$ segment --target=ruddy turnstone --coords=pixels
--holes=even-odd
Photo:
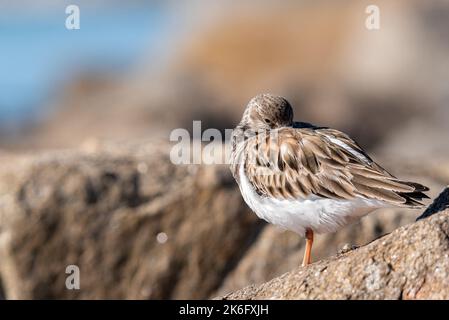
[[[247,204],[260,218],[306,237],[306,247],[302,266],[311,263],[311,252],[314,233],[334,232],[338,229],[356,221],[376,209],[390,207],[420,208],[424,205],[418,201],[428,197],[424,192],[430,189],[418,183],[399,180],[371,159],[367,153],[349,136],[337,130],[294,121],[292,107],[286,99],[269,94],[262,94],[255,97],[249,102],[237,127],[232,132],[232,152],[230,162],[231,171],[239,186],[242,196]]]

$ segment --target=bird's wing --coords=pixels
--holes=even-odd
[[[379,200],[393,205],[404,206],[422,206],[418,201],[428,196],[421,192],[429,189],[419,184],[398,180],[370,158],[359,145],[343,133],[332,129],[294,128],[282,128],[271,131],[268,135],[260,134],[247,140],[246,148],[245,171],[248,178],[258,193],[262,195],[282,199],[305,199],[312,195],[333,199],[352,199],[356,197]]]

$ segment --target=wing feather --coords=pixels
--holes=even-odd
[[[267,134],[259,134],[246,141],[246,147],[245,171],[249,180],[259,194],[280,199],[299,198],[306,198],[312,195],[334,199],[351,199],[358,197],[380,200],[393,205],[414,206],[422,205],[417,201],[427,197],[423,192],[429,188],[417,183],[399,180],[373,161],[359,145],[342,132],[332,129],[294,128],[279,128]]]

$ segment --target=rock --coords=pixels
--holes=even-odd
[[[339,255],[344,254],[353,250],[357,249],[360,246],[349,244],[351,243],[346,243],[338,252]]]
[[[260,222],[249,212],[231,178],[227,167],[189,166],[175,166],[169,160],[167,146],[154,143],[130,145],[95,145],[89,147],[89,151],[69,151],[47,152],[37,155],[2,155],[0,163],[0,282],[6,299],[90,299],[120,299],[205,298],[218,288],[227,274],[244,253],[260,228]],[[80,271],[80,290],[68,290],[65,286],[67,265],[77,265]]]
[[[449,299],[449,210],[431,216],[431,217],[400,228],[390,234],[348,253],[325,260],[320,261],[304,268],[300,267],[259,286],[250,286],[236,292],[221,297],[221,299]]]

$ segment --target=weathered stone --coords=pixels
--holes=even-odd
[[[0,277],[6,299],[85,298],[206,298],[221,284],[222,280],[240,258],[259,229],[260,223],[247,208],[224,167],[176,166],[169,161],[166,147],[159,148],[156,144],[142,144],[131,147],[125,146],[94,148],[89,152],[50,152],[35,156],[3,156],[0,160]],[[80,290],[66,290],[66,266],[74,264],[80,268]]]

